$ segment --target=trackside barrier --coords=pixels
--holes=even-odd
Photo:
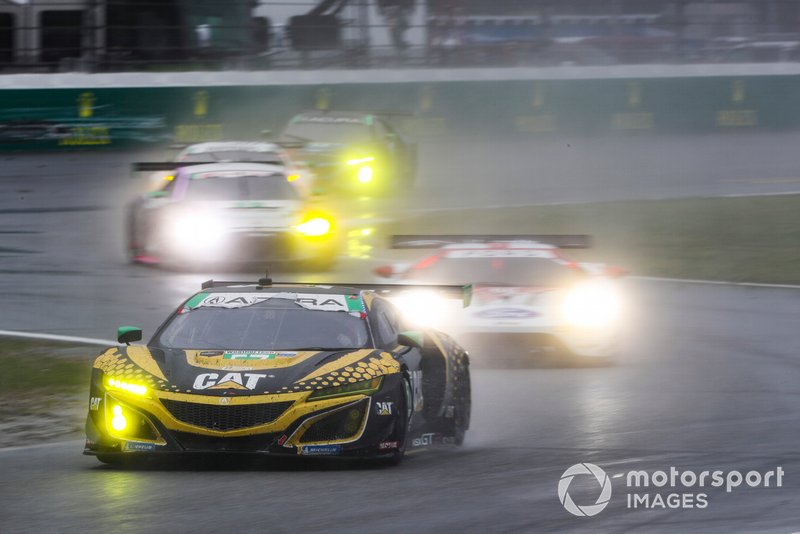
[[[263,129],[278,130],[293,114],[307,109],[392,110],[411,113],[397,118],[404,130],[416,137],[461,135],[472,132],[495,135],[525,135],[626,133],[706,132],[757,129],[792,129],[800,126],[800,75],[776,75],[772,76],[728,76],[545,80],[468,81],[219,86],[207,87],[121,87],[46,89],[0,89],[0,149],[64,149],[116,147],[157,143],[256,138]]]

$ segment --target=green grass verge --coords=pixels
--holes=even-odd
[[[78,438],[82,434],[88,403],[88,390],[93,358],[99,352],[97,348],[77,345],[2,338],[0,342],[0,447],[17,446],[55,440]]]
[[[0,394],[24,394],[29,391],[38,390],[53,392],[73,391],[80,388],[88,390],[92,358],[88,356],[100,353],[94,349],[85,349],[92,352],[84,353],[84,349],[69,345],[28,341],[0,339]]]
[[[577,260],[602,261],[625,266],[635,275],[748,282],[800,284],[800,195],[783,196],[627,201],[567,205],[452,211],[419,215],[390,223],[384,229],[388,234],[433,233],[588,233],[595,237],[595,248],[589,251],[575,251],[569,255]]]

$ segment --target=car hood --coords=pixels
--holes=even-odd
[[[94,363],[107,376],[147,386],[152,390],[220,396],[291,393],[315,390],[350,383],[400,371],[399,363],[388,353],[377,349],[368,349],[329,351],[249,351],[160,349],[141,346],[121,346],[107,349]]]

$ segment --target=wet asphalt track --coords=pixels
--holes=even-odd
[[[791,531],[800,529],[800,477],[798,385],[800,381],[800,291],[629,281],[632,323],[619,364],[606,367],[474,371],[473,425],[463,449],[417,454],[398,467],[375,469],[330,463],[271,462],[243,467],[236,462],[188,463],[139,471],[116,471],[80,455],[81,442],[0,451],[0,527],[3,532],[210,531],[461,531],[465,532],[563,530],[608,531]],[[205,275],[166,272],[124,265],[118,209],[134,188],[132,181],[101,175],[100,169],[126,175],[119,154],[6,157],[0,183],[0,327],[109,338],[118,324],[138,324],[150,331]],[[716,136],[694,139],[594,141],[598,157],[570,158],[552,145],[548,179],[528,181],[517,152],[508,147],[508,188],[473,188],[456,200],[463,205],[618,198],[779,192],[800,185],[793,182],[795,133],[772,136]],[[562,471],[576,462],[594,462],[612,475],[630,470],[766,470],[784,468],[783,488],[723,490],[707,488],[709,505],[706,509],[628,510],[623,479],[612,479],[613,494],[609,506],[595,518],[574,518],[561,507],[556,493]],[[419,187],[410,204],[427,208],[448,203],[427,194],[494,169],[476,146],[463,167],[441,163],[446,143],[425,148],[422,176],[440,176]],[[634,185],[634,167],[620,162],[624,143],[642,143],[635,155],[654,170]],[[345,259],[335,276],[351,280],[366,274],[371,263]],[[571,489],[579,504],[593,504],[598,488],[578,478]],[[577,173],[595,170],[590,179]]]

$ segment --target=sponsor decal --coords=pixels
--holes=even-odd
[[[287,293],[216,293],[210,294],[206,293],[198,295],[187,303],[187,307],[194,309],[202,307],[215,307],[231,309],[252,306],[271,299],[282,299],[289,300],[302,307],[310,310],[323,311],[366,312],[360,298],[349,298],[345,295],[325,294]]]
[[[452,418],[454,417],[455,407],[454,405],[449,405],[445,407],[445,412],[444,414],[445,418]]]
[[[193,389],[199,390],[212,389],[243,389],[252,390],[256,388],[258,381],[267,375],[261,374],[235,372],[223,373],[204,373],[197,376],[193,385]]]
[[[285,434],[281,436],[277,442],[278,445],[283,447],[288,438],[289,437]]]
[[[226,397],[223,397],[219,399],[219,404],[222,405],[229,405],[230,403],[230,399]]]
[[[480,311],[474,314],[478,317],[489,319],[519,319],[535,317],[541,314],[533,310],[524,308],[509,308],[492,308]]]
[[[95,411],[99,410],[99,406],[101,401],[101,397],[91,397],[90,400],[90,411]]]
[[[123,448],[124,451],[134,451],[151,452],[156,449],[156,445],[153,443],[133,441],[126,441]]]
[[[418,437],[413,439],[412,444],[413,447],[420,447],[429,446],[434,444],[434,440],[438,434],[432,433],[426,433]]]
[[[375,402],[376,410],[376,414],[380,416],[388,416],[392,415],[393,411],[393,401],[385,401],[383,402]]]
[[[341,454],[341,445],[306,445],[300,447],[299,454],[303,455],[324,456],[335,456]]]
[[[399,447],[399,442],[397,441],[385,441],[387,442],[382,442],[378,444],[378,449],[381,450],[389,450],[398,449]]]
[[[277,358],[290,358],[294,357],[299,353],[295,352],[273,352],[275,351],[265,352],[239,351],[226,351],[223,355],[223,359],[232,360],[273,360]]]

